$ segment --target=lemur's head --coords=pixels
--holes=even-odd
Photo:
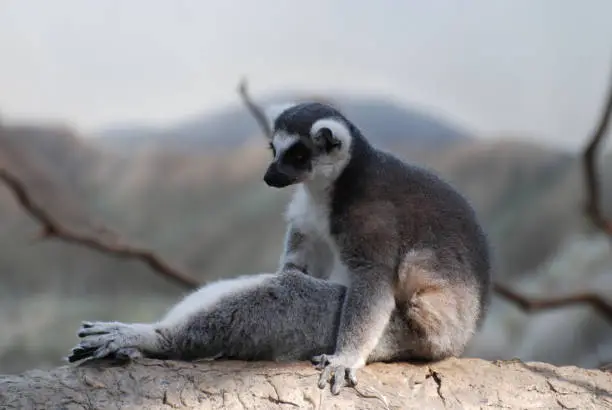
[[[351,143],[353,139],[353,126],[340,112],[328,105],[315,102],[308,102],[277,108],[276,113],[270,113],[272,133],[270,143],[273,159],[265,173],[264,180],[271,187],[282,188],[290,185],[315,181],[329,182],[335,179],[349,160]]]

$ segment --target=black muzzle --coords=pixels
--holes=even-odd
[[[270,165],[267,170],[264,176],[263,180],[268,186],[278,188],[282,188],[290,185],[296,182],[297,178],[290,176],[285,173],[281,172],[278,168],[276,161]]]

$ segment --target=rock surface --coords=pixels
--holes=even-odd
[[[94,361],[60,367],[50,371],[32,370],[16,376],[0,376],[0,409],[276,409],[310,408],[317,409],[476,409],[497,408],[520,409],[612,409],[612,373],[571,367],[557,367],[544,363],[512,361],[493,362],[463,358],[422,365],[399,363],[369,365],[359,373],[359,385],[355,388],[346,388],[337,396],[331,395],[329,388],[321,391],[316,385],[319,373],[308,363],[280,363],[228,361],[211,361],[195,363],[151,360],[141,360],[129,364],[106,361]]]

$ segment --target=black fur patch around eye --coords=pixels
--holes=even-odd
[[[284,155],[284,162],[291,165],[295,167],[305,167],[311,158],[311,151],[306,145],[301,142],[298,142],[289,148],[288,148]]]

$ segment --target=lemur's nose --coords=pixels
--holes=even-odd
[[[266,184],[271,187],[280,188],[290,185],[294,180],[278,169],[278,164],[274,161],[268,168],[265,174],[263,179]]]

